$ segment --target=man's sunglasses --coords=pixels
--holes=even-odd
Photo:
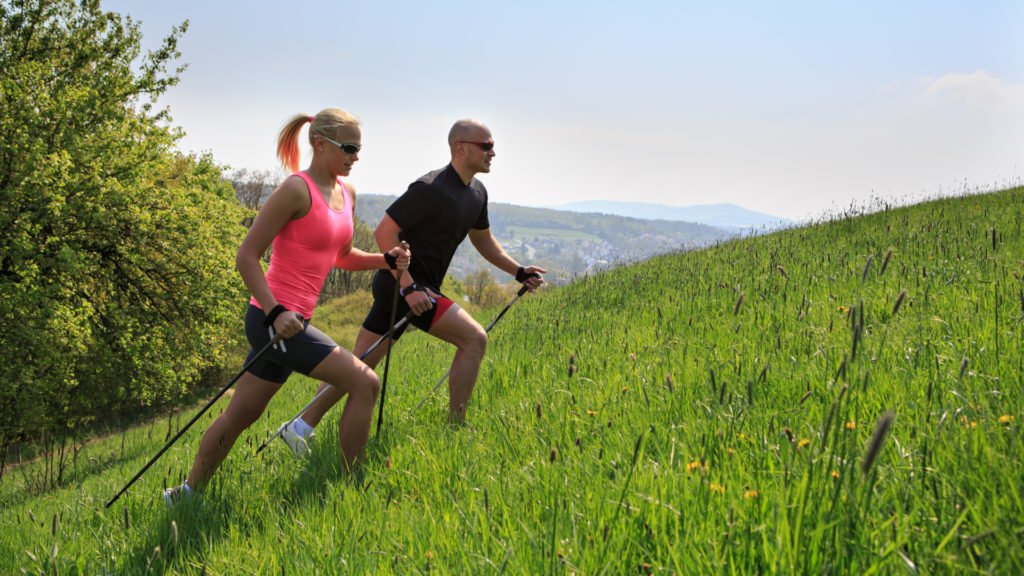
[[[333,144],[347,154],[354,155],[358,153],[361,149],[361,145],[345,143],[340,143],[333,140],[322,135],[318,135],[323,139]]]
[[[465,141],[459,141],[460,143],[473,144],[479,147],[480,151],[487,152],[493,150],[494,146],[494,142]]]

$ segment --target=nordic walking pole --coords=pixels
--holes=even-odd
[[[328,388],[324,388],[293,417],[282,426],[257,449],[255,453],[257,455],[263,451],[270,443],[274,439],[281,435],[282,431],[300,417],[311,406],[325,394]],[[364,352],[359,356],[359,360],[365,360],[372,351],[395,331],[400,328],[412,318],[413,313],[410,311],[384,335],[379,338]]]
[[[386,394],[386,389],[391,352],[394,341],[394,334],[392,330],[388,335],[388,348],[386,353],[385,364],[382,381],[380,403],[376,431],[376,435],[379,436],[383,420],[384,405]],[[390,325],[394,325],[397,312],[397,306],[401,288],[400,283],[401,273],[395,280],[390,322]]]
[[[216,394],[194,417],[190,419],[184,427],[180,429],[176,435],[168,441],[118,493],[106,503],[105,507],[108,508],[115,502],[193,425],[212,405],[218,401],[253,364],[258,361],[265,352],[282,340],[281,334],[277,334],[245,364],[236,376]]]
[[[484,332],[489,332],[493,327],[518,299],[528,291],[529,287],[524,284],[520,289],[515,296],[499,313],[486,328]],[[449,371],[444,374],[428,393],[417,405],[414,409],[414,411],[418,410],[422,405],[450,375],[450,368]]]

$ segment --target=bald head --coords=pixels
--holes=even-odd
[[[490,132],[486,125],[477,120],[471,119],[462,119],[455,122],[450,131],[448,137],[449,146],[452,147],[460,141],[481,141],[490,138]]]
[[[462,119],[455,122],[449,133],[448,140],[451,153],[451,164],[458,173],[465,183],[469,183],[474,175],[478,173],[486,173],[490,171],[491,162],[495,155],[493,138],[489,129],[481,121],[470,119]]]

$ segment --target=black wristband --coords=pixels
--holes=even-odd
[[[384,252],[383,255],[385,261],[388,267],[392,270],[397,269],[397,257],[392,255],[388,252]]]
[[[282,304],[278,304],[268,313],[264,321],[264,326],[272,326],[276,318],[281,314],[288,311]]]
[[[539,277],[539,274],[535,273],[527,273],[524,267],[520,266],[517,270],[515,276],[516,281],[520,283],[524,283],[527,279]]]
[[[408,286],[403,288],[400,287],[399,292],[402,297],[405,297],[415,291],[423,291],[424,289],[416,283],[414,282]]]

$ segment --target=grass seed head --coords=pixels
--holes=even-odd
[[[897,313],[907,294],[904,288],[899,294],[894,304],[892,312],[893,317]]]
[[[889,263],[893,253],[893,249],[889,248],[886,253],[884,258],[883,263],[880,269],[879,275],[884,274],[885,271]]]
[[[866,278],[873,260],[873,256],[869,255],[862,273],[862,282],[866,281]]]
[[[890,411],[886,411],[877,423],[873,434],[870,440],[861,468],[864,474],[869,473],[875,460],[881,449],[893,421],[895,415]]]

